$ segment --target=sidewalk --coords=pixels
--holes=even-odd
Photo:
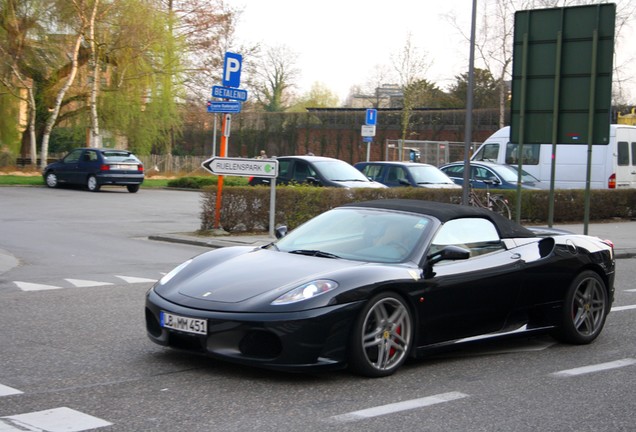
[[[150,240],[188,244],[213,248],[220,248],[230,246],[260,246],[276,240],[266,234],[260,235],[238,235],[216,236],[203,236],[187,233],[175,233],[150,236]],[[618,221],[620,222],[592,223],[588,225],[588,235],[598,237],[604,240],[611,240],[614,244],[617,258],[629,258],[636,257],[636,221]],[[576,234],[584,234],[584,224],[564,224],[554,225],[554,228],[566,230]]]

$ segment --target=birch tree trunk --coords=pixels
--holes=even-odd
[[[43,135],[41,149],[41,169],[43,170],[47,163],[49,142],[51,133],[58,116],[64,96],[73,83],[77,74],[78,66],[78,57],[85,27],[83,25],[81,29],[78,33],[73,50],[71,54],[71,59],[72,65],[71,70],[64,84],[57,93],[52,111],[46,122]]]
[[[101,147],[102,143],[99,127],[99,120],[97,106],[97,101],[100,79],[99,60],[95,38],[95,23],[99,0],[95,0],[92,13],[88,24],[89,28],[89,33],[91,56],[90,67],[92,67],[93,79],[90,96],[91,135],[90,146],[93,147]]]

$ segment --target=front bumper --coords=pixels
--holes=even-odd
[[[292,313],[234,313],[207,311],[183,307],[169,302],[151,290],[147,294],[145,312],[148,337],[157,344],[238,363],[273,369],[290,371],[309,369],[334,369],[346,367],[347,346],[352,324],[362,303],[351,303]],[[196,335],[160,327],[160,310],[183,316],[207,319],[208,325],[207,335]]]

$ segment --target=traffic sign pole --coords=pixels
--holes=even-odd
[[[215,217],[214,228],[218,230],[220,227],[220,216],[224,176],[219,175],[217,185],[217,194],[215,202]],[[227,149],[228,134],[226,134],[226,127],[229,127],[229,119],[231,119],[231,114],[227,114],[223,116],[222,125],[222,129],[220,151],[220,157],[226,157]]]

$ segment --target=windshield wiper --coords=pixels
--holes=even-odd
[[[365,180],[359,179],[331,179],[332,181],[341,182],[354,182],[352,181],[361,182],[365,182]]]
[[[312,256],[327,258],[332,258],[337,259],[341,257],[331,253],[318,250],[293,250],[288,253]]]

